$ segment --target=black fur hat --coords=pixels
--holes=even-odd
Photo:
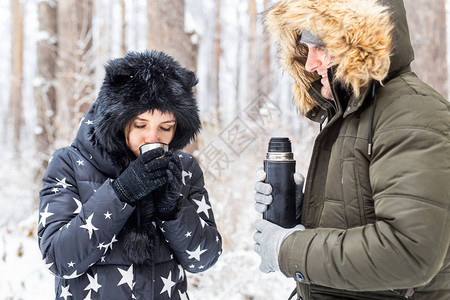
[[[172,112],[177,122],[175,134],[169,148],[174,150],[181,149],[194,139],[201,128],[197,103],[193,93],[193,88],[197,83],[197,78],[193,72],[184,68],[170,56],[162,52],[155,51],[129,52],[124,57],[109,61],[105,67],[106,74],[96,102],[96,118],[93,138],[102,145],[110,155],[119,172],[123,171],[135,157],[126,144],[124,131],[128,122],[138,115],[150,110],[158,110],[164,113]]]

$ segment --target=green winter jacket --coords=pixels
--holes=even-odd
[[[308,229],[292,233],[282,244],[279,256],[279,268],[286,276],[296,278],[298,299],[400,299],[404,298],[433,300],[450,299],[450,125],[449,102],[417,77],[409,68],[414,56],[410,42],[404,7],[401,0],[376,1],[372,0],[283,0],[266,13],[266,26],[280,47],[280,60],[294,80],[294,93],[299,109],[308,117],[325,125],[315,141],[306,183],[301,223]],[[335,102],[321,98],[317,74],[308,73],[304,67],[308,50],[298,42],[302,30],[309,30],[319,37],[337,64],[328,71]]]

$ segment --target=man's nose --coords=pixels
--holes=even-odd
[[[305,69],[310,72],[314,72],[315,71],[320,67],[321,63],[316,52],[312,49],[309,49],[307,59],[305,65]]]

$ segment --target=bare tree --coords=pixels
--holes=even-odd
[[[235,85],[235,114],[239,117],[241,114],[241,109],[245,104],[240,103],[241,93],[241,73],[243,69],[241,63],[241,59],[240,50],[242,46],[243,31],[240,23],[241,19],[241,10],[239,6],[236,7],[237,13],[237,17],[238,23],[237,21],[236,44],[237,52],[236,56],[236,60],[235,81],[234,79]]]
[[[413,71],[417,73],[419,77],[432,86],[446,98],[448,95],[447,48],[446,37],[446,12],[444,0],[404,0],[408,19],[411,39],[415,53],[415,59],[412,64]]]
[[[148,0],[147,5],[148,28],[147,35],[148,49],[163,51],[179,61],[182,66],[196,72],[197,68],[198,44],[191,41],[196,33],[185,33],[185,4],[184,0],[169,0],[165,1],[155,0]],[[196,141],[184,149],[189,152],[193,152],[198,146]]]
[[[123,56],[125,55],[127,51],[126,40],[126,29],[127,25],[126,16],[126,7],[125,0],[121,0],[121,44],[121,55]]]
[[[271,61],[272,57],[271,48],[271,41],[268,36],[263,34],[262,37],[262,57],[260,67],[261,68],[260,77],[258,81],[260,84],[260,89],[263,94],[267,95],[271,92],[272,88],[272,78]],[[264,10],[267,10],[271,5],[271,0],[264,0]]]
[[[44,1],[39,1],[38,6],[39,36],[41,37],[37,42],[37,62],[36,77],[34,91],[34,95],[36,103],[37,119],[37,131],[35,137],[37,155],[38,160],[42,162],[35,175],[35,182],[41,179],[48,164],[49,155],[54,149],[54,142],[56,137],[55,118],[57,107],[55,82],[56,74],[57,42],[56,2]]]
[[[113,26],[114,21],[113,16],[113,8],[114,2],[107,0],[98,0],[94,2],[94,8],[93,17],[96,21],[96,26],[97,26],[93,40],[95,51],[95,86],[98,88],[104,80],[104,66],[106,62],[112,58],[112,54]]]
[[[9,104],[9,111],[10,124],[12,124],[12,135],[13,149],[15,154],[19,153],[21,129],[24,123],[23,115],[22,98],[23,72],[24,23],[24,10],[23,5],[20,0],[11,0],[11,12],[13,21],[12,28],[12,75]]]
[[[248,10],[249,18],[248,49],[248,93],[249,99],[254,99],[257,94],[258,76],[257,75],[258,50],[257,45],[258,36],[257,27],[257,13],[256,0],[249,0]]]
[[[163,51],[175,58],[181,65],[194,71],[197,71],[197,65],[198,45],[192,42],[191,37],[196,33],[186,33],[184,29],[185,25],[185,5],[184,0],[169,0],[165,1],[155,0],[148,0],[147,10],[148,22],[148,30],[147,34],[148,48]]]
[[[72,139],[76,132],[80,120],[94,99],[94,71],[92,39],[92,19],[93,5],[92,0],[67,0],[58,2],[57,14],[58,26],[58,69],[57,73],[58,83],[57,93],[58,103],[57,121],[58,133],[58,137],[61,141],[62,145],[66,145],[68,140]]]
[[[222,50],[222,42],[221,35],[222,31],[221,24],[221,0],[216,0],[216,5],[215,28],[214,36],[213,57],[214,65],[212,69],[213,75],[214,80],[213,85],[215,93],[215,106],[214,110],[216,113],[216,123],[219,124],[221,123],[221,109],[220,86],[220,77]]]

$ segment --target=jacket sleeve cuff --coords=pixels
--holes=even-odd
[[[282,273],[287,277],[292,277],[298,281],[304,283],[309,284],[310,280],[307,273],[307,256],[309,247],[316,234],[310,230],[306,230],[304,231],[297,231],[288,236],[283,242],[280,248],[278,259],[279,267]]]

